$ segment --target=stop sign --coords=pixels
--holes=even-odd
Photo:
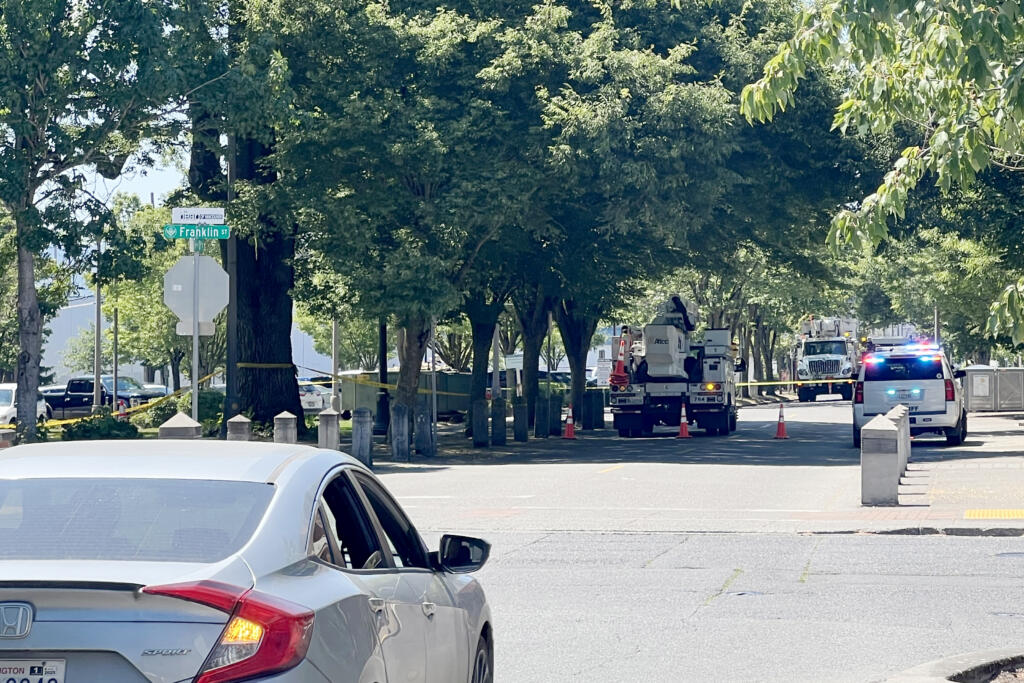
[[[229,291],[229,276],[212,256],[198,255],[198,278],[193,263],[193,256],[188,255],[180,258],[164,277],[164,303],[183,321],[191,321],[193,314],[193,297],[194,287],[197,282],[199,295],[198,308],[198,317],[200,322],[210,322],[228,305]]]

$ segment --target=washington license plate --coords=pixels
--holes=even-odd
[[[65,677],[65,660],[0,660],[0,683],[64,683]]]

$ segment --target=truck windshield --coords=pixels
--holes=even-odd
[[[819,355],[846,355],[846,346],[845,342],[839,341],[809,341],[804,344],[804,356]]]
[[[133,379],[129,377],[118,377],[118,391],[133,391],[142,389],[141,385]],[[109,391],[113,391],[113,378],[102,378],[102,382],[105,388]]]
[[[14,398],[14,391],[10,389],[0,389],[0,405],[7,406],[12,405]]]

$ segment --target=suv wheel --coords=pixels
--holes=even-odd
[[[960,445],[965,441],[967,433],[967,418],[965,413],[962,413],[961,418],[958,425],[947,432],[946,437],[947,445],[954,446]]]

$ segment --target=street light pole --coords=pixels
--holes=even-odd
[[[339,376],[338,343],[339,333],[338,322],[335,316],[332,321],[332,385],[331,408],[337,412],[341,412],[341,402],[339,392],[341,385],[339,381]]]
[[[387,333],[387,321],[385,316],[381,316],[379,323],[379,346],[378,350],[379,360],[378,379],[380,386],[378,390],[377,413],[372,433],[379,435],[387,434],[390,421],[388,393],[386,387],[388,381],[387,360],[388,356]]]

